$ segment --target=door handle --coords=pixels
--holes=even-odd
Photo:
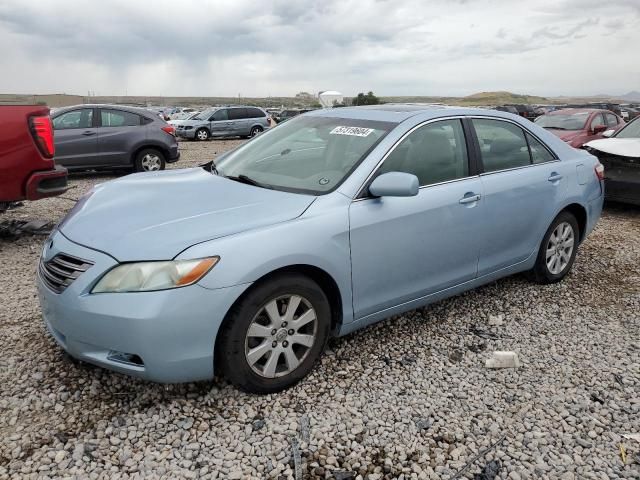
[[[89,136],[94,135],[97,133],[93,131],[86,131],[81,134],[84,136]]]
[[[551,182],[556,182],[560,181],[563,177],[563,175],[561,175],[555,172],[554,172],[549,176],[548,181]]]
[[[471,194],[466,194],[464,197],[459,200],[459,203],[464,205],[465,204],[475,203],[481,199],[481,195],[480,194],[476,194],[470,193]]]

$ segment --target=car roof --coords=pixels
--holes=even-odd
[[[475,108],[428,104],[408,103],[392,103],[388,104],[333,108],[313,110],[304,114],[307,116],[319,116],[365,120],[392,122],[399,123],[411,117],[421,114],[430,114],[434,117],[460,115],[487,115],[490,110]],[[496,117],[503,117],[502,112],[494,111]]]
[[[123,105],[109,104],[80,104],[78,105],[63,107],[56,110],[56,114],[80,108],[106,108],[116,110],[120,110],[135,113],[149,117],[155,118],[156,111],[143,107],[139,107]]]
[[[548,113],[548,115],[561,114],[568,114],[587,113],[602,112],[606,112],[613,113],[608,110],[596,108],[567,108],[563,109],[559,109]]]

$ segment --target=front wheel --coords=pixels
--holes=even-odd
[[[540,246],[535,266],[531,272],[533,279],[537,282],[543,284],[548,284],[557,282],[563,279],[571,269],[574,262],[577,251],[579,236],[579,229],[577,221],[571,213],[567,212],[561,212],[554,220],[547,231]]]
[[[202,129],[197,130],[195,136],[196,139],[200,141],[205,141],[209,139],[210,135],[209,131],[204,128],[200,128]]]
[[[225,377],[238,388],[253,393],[273,393],[292,386],[309,373],[319,357],[328,339],[331,322],[331,310],[326,296],[320,287],[308,277],[295,274],[288,274],[275,277],[255,287],[236,305],[230,310],[216,346],[216,361]]]

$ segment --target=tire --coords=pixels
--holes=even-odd
[[[250,133],[250,137],[253,137],[257,135],[263,131],[263,128],[259,126],[255,126],[251,128]]]
[[[195,140],[204,141],[209,140],[210,136],[210,132],[205,128],[201,128],[196,131],[194,138]]]
[[[576,218],[571,213],[564,211],[559,214],[550,225],[546,233],[540,246],[535,266],[530,272],[530,277],[536,282],[542,284],[549,284],[558,282],[564,278],[571,269],[574,262],[577,251],[579,240],[579,227]],[[570,247],[568,240],[572,241]]]
[[[331,311],[328,299],[320,287],[308,277],[297,274],[282,274],[255,285],[240,301],[229,310],[216,344],[216,364],[227,379],[239,389],[252,393],[275,393],[296,384],[310,372],[320,356],[329,337],[331,322]],[[289,317],[287,310],[293,298],[300,299],[292,313]],[[299,326],[294,325],[299,321],[303,321]],[[253,335],[249,336],[250,327]]]
[[[136,156],[134,167],[137,172],[143,172],[164,170],[166,165],[164,154],[158,149],[142,149]]]

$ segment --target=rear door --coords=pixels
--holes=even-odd
[[[266,113],[262,110],[258,108],[253,107],[251,108],[247,108],[247,118],[248,128],[251,129],[255,125],[260,125],[263,129],[268,128],[268,124],[266,118]]]
[[[228,113],[229,119],[232,123],[231,127],[232,131],[228,135],[239,136],[249,136],[249,129],[246,108],[230,108]]]
[[[479,240],[481,244],[478,268],[479,277],[525,261],[536,252],[543,236],[554,217],[558,206],[565,194],[571,166],[566,162],[559,162],[554,154],[536,138],[514,122],[492,118],[473,118],[471,122],[477,141],[482,172],[481,177],[484,193],[483,201],[489,221],[480,231]]]
[[[55,142],[55,155],[56,163],[69,168],[89,167],[99,163],[98,155],[96,109],[90,108],[81,108],[68,111],[54,117],[52,121],[55,132],[54,138]]]
[[[141,116],[134,113],[122,110],[100,108],[99,124],[98,131],[98,146],[100,161],[102,165],[124,166],[132,163],[133,146],[146,139],[146,131]]]

